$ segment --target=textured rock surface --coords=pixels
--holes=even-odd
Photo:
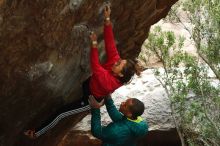
[[[89,51],[88,28],[97,32],[101,49],[102,43],[102,10],[105,2],[98,0],[4,0],[0,0],[0,98],[0,144],[4,146],[21,145],[25,145],[23,141],[22,134],[24,129],[37,126],[59,107],[68,102],[75,100],[80,97],[81,93],[80,87],[81,83],[89,74],[89,66],[88,55]],[[146,39],[150,26],[166,16],[170,8],[177,0],[167,0],[166,2],[162,0],[133,0],[129,1],[121,0],[111,0],[110,3],[112,7],[112,19],[114,26],[115,37],[117,41],[117,46],[122,57],[127,58],[127,57],[134,58],[139,54],[142,43]],[[73,124],[67,122],[63,126],[54,133],[43,137],[39,140],[26,144],[28,145],[56,145],[65,133],[64,131]],[[73,117],[72,120],[78,119]]]

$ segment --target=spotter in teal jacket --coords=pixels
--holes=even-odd
[[[142,120],[142,118],[138,116],[137,120],[132,120],[127,118],[121,113],[117,110],[112,99],[108,99],[105,104],[109,115],[111,118],[113,122],[106,126],[101,126],[101,122],[100,109],[92,109],[91,128],[92,134],[103,142],[103,146],[135,146],[135,140],[139,137],[144,136],[148,131],[148,125],[146,121]]]

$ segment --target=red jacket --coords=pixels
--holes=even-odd
[[[104,32],[105,48],[107,56],[107,60],[106,60],[105,64],[101,65],[99,61],[99,57],[97,48],[91,48],[90,60],[91,64],[92,74],[90,81],[90,90],[91,94],[95,96],[96,98],[100,98],[109,94],[113,92],[122,85],[120,81],[113,75],[111,70],[114,63],[118,61],[120,58],[114,41],[114,37],[111,25],[105,25],[104,28]]]

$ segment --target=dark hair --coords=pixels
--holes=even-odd
[[[142,115],[144,111],[145,107],[143,102],[135,98],[131,98],[132,100],[132,104],[129,108],[131,113],[132,113],[132,117],[133,119],[137,119],[137,117]]]
[[[128,83],[131,79],[134,74],[136,73],[136,75],[140,76],[140,74],[142,70],[141,66],[139,65],[137,60],[135,60],[127,59],[127,63],[126,64],[123,68],[121,72],[123,75],[122,77],[118,77],[118,78],[122,84]]]

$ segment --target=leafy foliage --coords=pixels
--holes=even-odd
[[[197,50],[198,55],[207,63],[215,74],[218,79],[220,79],[220,25],[220,1],[218,0],[182,0],[178,3],[179,4],[172,9],[174,10],[171,10],[168,18],[172,17],[177,21],[181,22],[191,35],[191,36],[195,43]],[[178,12],[177,8],[182,8],[178,10],[182,11],[180,12],[185,12],[187,19],[191,25],[192,29],[186,26],[182,23],[181,15],[180,17],[177,12]]]
[[[201,58],[206,63],[202,63],[198,58],[187,53],[182,50],[184,42],[184,37],[176,38],[172,31],[163,32],[160,27],[155,27],[153,31],[149,35],[147,42],[144,44],[146,48],[156,55],[163,65],[163,70],[159,69],[155,69],[155,74],[165,89],[170,99],[172,112],[177,128],[182,139],[182,146],[187,142],[190,146],[199,145],[211,145],[216,146],[220,145],[220,78],[219,77],[220,67],[220,4],[219,0],[185,0],[181,5],[188,15],[192,28],[188,28],[189,32],[196,45],[197,52]],[[176,19],[180,21],[182,19],[178,18]],[[214,76],[210,74],[212,72]]]

